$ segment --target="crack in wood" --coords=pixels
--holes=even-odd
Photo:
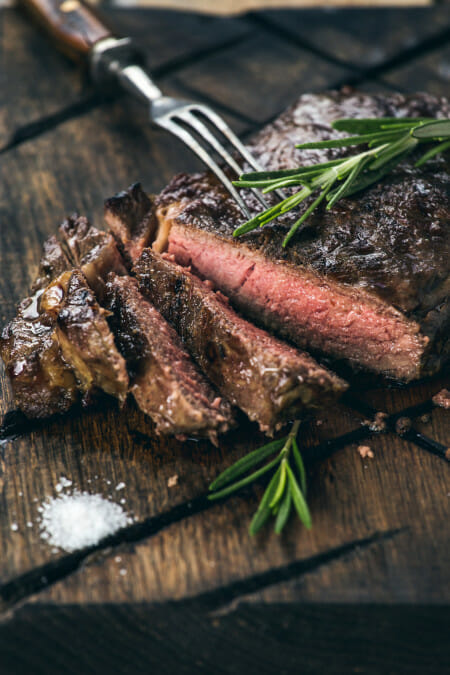
[[[4,146],[0,147],[0,155],[4,154],[25,143],[39,137],[45,133],[54,129],[66,122],[82,116],[89,113],[104,104],[112,101],[112,96],[101,95],[98,93],[94,93],[51,114],[33,121],[17,128]]]
[[[409,61],[425,55],[447,45],[450,38],[450,25],[417,43],[410,46],[386,60],[374,65],[361,67],[346,60],[337,57],[325,50],[310,42],[305,38],[276,23],[266,16],[255,13],[246,18],[253,24],[258,25],[273,33],[278,34],[281,38],[295,46],[310,52],[334,65],[347,68],[357,73],[356,78],[346,79],[341,83],[354,86],[363,79],[371,79],[404,64]]]
[[[409,527],[404,527],[380,532],[376,532],[369,536],[346,543],[305,559],[301,560],[243,579],[183,601],[184,604],[195,604],[216,616],[220,616],[236,609],[246,597],[275,585],[293,580],[297,580],[307,574],[314,572],[320,568],[348,555],[367,548],[377,543],[390,540],[407,531]]]
[[[415,444],[421,448],[447,461],[450,461],[449,452],[449,448],[437,441],[424,435],[412,427],[403,430],[397,426],[397,422],[403,418],[410,420],[431,412],[436,408],[431,398],[423,402],[388,415],[384,420],[387,430],[391,431],[401,438]],[[347,392],[344,396],[342,403],[373,419],[380,412],[365,401]]]
[[[179,601],[169,601],[166,605],[175,607],[179,605],[195,607],[214,616],[218,616],[232,612],[248,596],[278,584],[297,579],[341,558],[381,542],[390,540],[409,529],[408,526],[380,532],[376,532],[369,536],[346,543],[305,559],[296,561],[199,594],[191,598]],[[108,550],[119,544],[123,545],[124,541],[115,536],[105,539],[102,545],[91,547],[66,556],[58,561],[44,565],[3,585],[0,589],[0,622],[10,619],[15,608],[24,604],[28,598],[41,592],[54,584],[67,578],[78,570],[86,559],[94,553],[101,550],[109,555],[113,555]],[[203,497],[202,504],[191,502],[191,515],[201,512],[207,506]],[[140,538],[135,538],[135,531],[143,528],[128,528],[128,543],[140,541]],[[165,525],[174,524],[177,520],[173,520],[173,512],[185,510],[188,505],[183,504],[171,511],[166,516],[172,515],[171,522]],[[147,532],[144,538],[151,535]]]

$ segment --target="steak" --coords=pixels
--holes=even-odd
[[[107,322],[108,312],[100,306],[81,271],[75,269],[65,273],[58,280],[57,293],[54,285],[50,285],[41,297],[41,308],[48,313],[57,312],[57,334],[64,361],[72,367],[85,403],[89,403],[89,398],[99,390],[117,398],[120,403],[124,403],[128,390],[128,377],[125,361],[116,348],[113,336]],[[62,292],[62,303],[58,297],[59,288]]]
[[[217,434],[226,432],[234,422],[230,405],[218,395],[216,391],[195,366],[177,334],[150,302],[144,299],[138,288],[137,281],[130,277],[120,277],[112,275],[107,285],[109,307],[113,314],[111,321],[119,348],[126,359],[131,378],[130,389],[140,409],[156,423],[156,432],[164,434],[207,436],[212,442],[217,443]]]
[[[43,288],[37,288],[39,281],[34,284],[35,294],[20,303],[16,317],[5,327],[0,340],[0,354],[4,361],[11,383],[16,404],[27,416],[40,418],[67,411],[72,405],[81,400],[86,404],[99,389],[118,398],[121,403],[125,400],[128,384],[125,362],[117,351],[105,317],[105,311],[101,309],[81,272],[69,269],[58,275]],[[58,269],[64,258],[53,257],[54,266],[50,269],[41,263],[40,280],[44,279],[41,269],[45,269],[49,280]],[[51,241],[53,254],[58,249]],[[44,260],[48,261],[48,245]]]
[[[228,305],[224,296],[211,290],[208,286],[185,269],[146,248],[133,268],[144,293],[161,313],[174,327],[183,340],[192,357],[217,388],[230,402],[243,410],[252,421],[258,422],[261,430],[269,434],[281,427],[283,423],[300,415],[306,410],[321,407],[335,400],[346,388],[346,384],[336,376],[316,363],[309,355],[300,352],[244,320]]]
[[[231,234],[244,219],[236,204],[211,174],[177,175],[154,203],[160,228],[152,248],[158,251],[166,250],[178,261],[228,295],[233,305],[257,323],[306,349],[349,362],[354,368],[370,370],[396,380],[409,381],[438,371],[448,358],[450,350],[449,262],[450,258],[449,155],[439,156],[417,169],[409,159],[379,183],[354,196],[341,200],[329,211],[320,208],[307,220],[308,226],[283,249],[282,240],[300,212],[289,213],[270,226],[236,239]],[[273,170],[335,159],[349,149],[297,150],[294,144],[344,136],[331,128],[331,121],[342,117],[407,116],[450,117],[449,101],[422,94],[411,96],[333,92],[321,95],[304,95],[286,112],[257,135],[249,147],[262,166]],[[260,209],[249,191],[242,193],[253,212]]]
[[[47,286],[65,272],[70,267],[70,263],[56,237],[52,236],[45,242],[43,256],[40,263],[37,278],[32,287],[30,296],[21,301],[18,307],[16,316],[3,330],[0,340],[0,354],[5,364],[6,371],[10,379],[16,404],[28,417],[46,417],[67,411],[79,398],[78,386],[72,368],[63,360],[60,346],[56,332],[56,316],[41,310],[40,299]]]
[[[151,244],[157,229],[157,223],[152,202],[143,190],[139,183],[135,183],[125,190],[106,200],[104,206],[104,217],[114,236],[118,242],[125,259],[129,264],[139,256],[145,247]]]
[[[105,279],[112,270],[117,274],[128,274],[123,259],[119,251],[115,240],[112,235],[93,227],[84,216],[74,215],[63,222],[59,229],[65,248],[73,266],[78,267],[82,270],[90,286],[94,291],[98,299],[102,302],[105,292]]]

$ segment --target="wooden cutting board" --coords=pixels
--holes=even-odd
[[[442,377],[399,390],[376,387],[360,380],[352,398],[304,425],[300,440],[308,466],[309,501],[314,525],[309,533],[294,519],[281,537],[268,530],[251,540],[246,531],[263,489],[258,485],[221,503],[210,504],[203,497],[212,478],[263,439],[251,424],[228,436],[217,449],[208,444],[156,439],[150,422],[130,404],[122,413],[113,408],[72,415],[34,428],[16,424],[14,414],[5,417],[17,437],[0,440],[0,669],[1,673],[245,673],[447,672],[450,586],[449,464],[418,445],[433,447],[417,433],[449,445],[449,413],[430,404],[430,397],[449,383]],[[111,10],[111,21],[142,42],[161,87],[170,93],[209,101],[245,137],[288,105],[300,93],[353,83],[368,91],[427,89],[436,94],[448,94],[450,24],[444,6],[426,10],[314,11],[262,13],[227,20],[189,14]],[[200,168],[195,159],[173,138],[146,125],[146,113],[126,98],[98,98],[75,68],[58,56],[14,9],[1,11],[0,121],[0,323],[9,320],[34,277],[43,241],[67,214],[77,210],[100,224],[103,199],[139,179],[148,191],[159,191],[175,172]],[[95,549],[70,554],[50,548],[39,536],[39,506],[46,498],[55,496],[62,475],[74,488],[111,497],[135,517],[134,525]],[[366,423],[377,410],[395,414],[413,406],[413,429],[406,440],[394,432],[372,433]],[[0,370],[0,416],[14,409],[7,381]],[[356,450],[362,442],[374,451],[374,459],[363,459]]]

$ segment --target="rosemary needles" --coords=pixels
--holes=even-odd
[[[304,526],[309,529],[311,525],[311,519],[306,500],[306,473],[296,439],[301,421],[295,421],[288,435],[283,438],[271,442],[249,453],[219,475],[211,485],[209,499],[213,500],[227,496],[254,481],[274,469],[274,473],[264,493],[258,508],[250,524],[249,531],[251,535],[256,534],[272,515],[275,519],[274,529],[276,533],[280,533],[288,520],[293,506]],[[275,457],[261,467],[248,474],[250,470],[254,468],[276,453]]]
[[[284,248],[313,211],[323,202],[327,203],[326,209],[330,210],[337,201],[360,191],[382,178],[422,144],[435,143],[414,163],[417,168],[433,157],[450,149],[450,119],[435,120],[428,118],[386,118],[340,119],[332,123],[333,128],[353,135],[338,139],[295,145],[300,149],[322,149],[366,145],[367,149],[357,154],[313,165],[284,170],[255,172],[244,174],[234,184],[239,187],[260,189],[266,193],[282,188],[301,186],[302,189],[266,210],[235,229],[234,236],[242,235],[265,225],[298,206],[317,191],[317,196],[291,227],[282,243]]]

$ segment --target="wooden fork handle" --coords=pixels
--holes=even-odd
[[[105,25],[92,8],[79,0],[19,0],[19,4],[24,7],[47,32],[52,38],[59,50],[74,60],[80,61],[86,57],[95,43],[104,38],[111,36],[112,32]]]

